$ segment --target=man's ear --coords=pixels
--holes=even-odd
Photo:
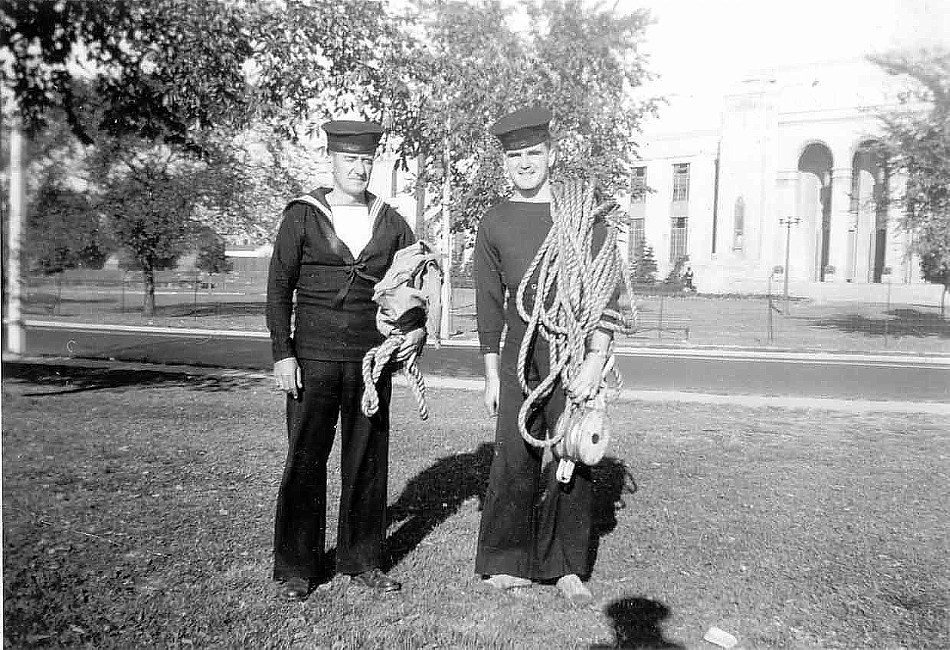
[[[555,164],[557,159],[558,149],[556,145],[552,141],[550,144],[550,149],[549,160],[548,165],[549,169],[553,168]]]

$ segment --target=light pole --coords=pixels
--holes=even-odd
[[[788,286],[790,271],[789,273],[790,251],[790,229],[793,224],[797,224],[802,220],[798,217],[786,217],[779,219],[779,224],[784,226],[786,230],[785,264],[784,283],[784,289],[783,287],[785,306],[785,313],[789,314],[789,297]]]
[[[20,252],[24,213],[23,204],[24,179],[22,161],[22,141],[21,126],[18,119],[14,118],[9,133],[10,151],[9,210],[7,243],[9,248],[4,251],[7,265],[7,302],[3,315],[3,322],[6,327],[4,339],[6,350],[12,355],[19,356],[25,352],[25,337],[21,309],[21,297],[22,287],[20,273]]]

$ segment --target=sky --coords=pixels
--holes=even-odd
[[[698,94],[722,90],[724,86],[758,70],[825,61],[862,58],[869,54],[903,46],[950,44],[950,0],[616,0],[617,11],[629,11],[639,7],[648,9],[657,21],[647,29],[645,50],[651,57],[651,68],[662,77],[655,85],[664,92]]]

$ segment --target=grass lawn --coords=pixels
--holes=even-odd
[[[713,648],[701,638],[712,624],[733,633],[743,649],[946,649],[950,604],[950,456],[947,423],[932,416],[833,413],[695,405],[628,403],[615,406],[612,457],[598,467],[593,607],[573,609],[548,586],[508,596],[484,593],[472,575],[474,544],[490,452],[491,422],[483,415],[477,393],[430,389],[431,420],[419,422],[409,391],[396,388],[391,457],[391,573],[406,584],[401,594],[376,599],[338,576],[301,605],[275,601],[269,575],[274,500],[286,447],[281,400],[268,383],[239,374],[204,376],[9,364],[3,382],[4,648],[582,648],[621,641],[629,648]],[[339,493],[338,477],[331,482],[331,499]]]

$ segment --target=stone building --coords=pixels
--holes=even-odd
[[[815,66],[774,70],[744,80],[720,98],[674,97],[655,123],[647,125],[641,145],[642,162],[634,170],[633,183],[649,189],[641,198],[631,201],[630,251],[642,240],[653,247],[661,278],[680,258],[686,256],[700,292],[763,292],[777,281],[784,283],[786,271],[791,292],[807,296],[836,295],[861,297],[861,286],[883,282],[904,286],[908,296],[933,292],[920,277],[919,260],[909,253],[910,234],[899,228],[900,208],[886,198],[899,195],[901,179],[887,174],[872,147],[880,133],[880,111],[896,109],[903,81],[889,76],[867,61],[841,61]]]

